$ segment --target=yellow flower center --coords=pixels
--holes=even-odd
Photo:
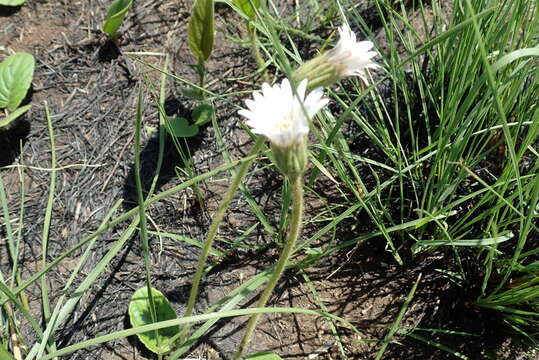
[[[285,116],[284,116],[281,121],[280,121],[275,124],[278,130],[280,131],[284,131],[289,130],[292,126],[292,118],[289,114]]]

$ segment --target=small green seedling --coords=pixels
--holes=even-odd
[[[103,27],[103,31],[108,34],[113,38],[111,39],[117,40],[118,36],[117,32],[123,21],[129,8],[131,7],[133,0],[115,0],[108,9]]]
[[[199,84],[202,89],[204,86],[205,66],[204,65],[205,61],[210,57],[213,48],[215,28],[214,11],[214,0],[196,0],[193,6],[192,13],[190,19],[188,31],[188,40],[190,48],[193,53],[198,59],[197,68],[200,80]]]
[[[155,321],[152,320],[152,313],[151,304],[146,285],[136,291],[131,298],[128,311],[132,327],[138,327],[151,324],[157,322],[176,319],[177,315],[166,297],[158,290],[151,288],[152,301],[155,306]],[[140,341],[152,352],[162,355],[171,351],[174,339],[179,332],[180,329],[178,325],[137,334]]]
[[[14,6],[19,6],[25,3],[26,0],[0,0],[0,5],[3,6],[11,6],[16,7]]]
[[[0,108],[4,108],[6,116],[0,119],[0,127],[6,126],[14,120],[24,114],[30,107],[29,105],[18,107],[26,96],[31,84],[33,76],[35,63],[34,58],[31,54],[25,53],[15,53],[0,63]]]
[[[187,138],[195,136],[199,133],[199,127],[207,123],[212,119],[214,112],[213,106],[209,104],[201,104],[195,108],[192,114],[192,122],[182,117],[167,118],[166,123],[166,127],[169,134],[175,137]]]

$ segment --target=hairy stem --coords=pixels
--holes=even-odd
[[[264,308],[284,270],[301,231],[303,208],[303,185],[302,176],[298,176],[291,180],[293,207],[291,216],[292,217],[289,236],[286,242],[272,276],[269,281],[267,286],[264,290],[259,299],[256,306],[258,308]],[[246,329],[245,333],[236,353],[233,358],[235,360],[240,360],[256,327],[260,314],[256,314],[251,316]]]
[[[198,260],[197,266],[189,296],[185,317],[191,316],[194,309],[195,302],[198,295],[199,287],[202,276],[204,272],[204,267],[214,239],[216,235],[225,213],[229,206],[229,204],[255,158],[242,163],[223,199],[214,217],[209,229],[207,237]],[[264,141],[263,137],[259,136],[248,157],[256,154],[261,148]],[[183,342],[189,328],[189,325],[187,325],[182,331],[181,342]]]

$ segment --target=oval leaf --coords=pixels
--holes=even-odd
[[[255,9],[259,9],[260,7],[261,0],[233,0],[232,2],[234,6],[241,10],[246,16],[252,19],[254,19],[256,14]]]
[[[208,122],[212,119],[214,113],[214,109],[212,105],[208,104],[201,104],[195,108],[192,114],[192,118],[195,125],[200,126]]]
[[[136,327],[151,324],[153,323],[150,309],[150,302],[146,285],[136,291],[131,298],[129,305],[129,316],[132,327]],[[163,354],[171,351],[171,339],[179,333],[180,329],[178,325],[174,326],[138,334],[137,335],[140,340],[148,349],[157,354]],[[151,288],[152,297],[156,308],[157,322],[174,319],[176,319],[177,315],[170,305],[167,298],[158,290]]]
[[[180,117],[174,118],[168,118],[166,121],[166,128],[170,135],[177,137],[192,137],[198,134],[199,129],[197,125],[190,125],[187,119]]]
[[[202,96],[200,91],[194,89],[188,88],[183,88],[182,90],[181,88],[182,95],[189,99],[199,101],[204,100],[204,97]]]
[[[211,55],[214,39],[214,0],[196,0],[193,7],[188,30],[188,39],[191,50],[201,63],[206,60]]]
[[[252,354],[246,357],[246,360],[282,360],[282,359],[279,355],[269,352],[257,352],[259,353]]]
[[[22,5],[25,1],[26,0],[0,0],[0,5],[5,6],[18,6]]]
[[[103,31],[108,34],[115,39],[117,32],[123,21],[129,8],[130,8],[132,4],[132,0],[115,0],[108,9],[103,27]]]
[[[9,111],[14,111],[20,104],[25,97],[31,84],[34,70],[34,57],[27,53],[16,53],[5,59],[0,65],[0,107],[2,108],[7,107]]]

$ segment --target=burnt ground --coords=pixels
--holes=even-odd
[[[185,37],[191,2],[163,0],[135,1],[122,30],[121,51],[99,31],[108,0],[50,1],[28,1],[24,7],[13,9],[0,8],[0,34],[5,51],[27,51],[36,57],[36,68],[31,97],[32,109],[9,130],[0,132],[0,158],[1,174],[6,185],[12,216],[24,206],[23,250],[20,264],[23,278],[27,278],[41,267],[40,239],[50,181],[51,150],[43,104],[48,104],[54,129],[58,167],[48,257],[50,261],[97,229],[108,210],[121,198],[124,210],[134,206],[133,151],[135,105],[139,87],[145,76],[157,86],[160,74],[125,57],[120,52],[170,53],[172,73],[195,82],[197,73],[186,64],[193,63]],[[331,313],[346,318],[365,333],[361,342],[347,328],[335,324],[349,359],[373,359],[382,340],[418,276],[422,275],[417,292],[402,322],[406,327],[433,328],[473,333],[476,337],[437,334],[427,331],[417,333],[476,359],[491,358],[516,359],[504,334],[492,325],[496,319],[470,305],[477,294],[450,281],[436,269],[456,269],[451,256],[440,252],[407,259],[405,265],[399,267],[384,248],[382,237],[333,254],[304,273],[290,269],[281,281],[270,303],[277,306],[319,309],[321,300]],[[59,348],[129,327],[127,316],[127,304],[133,292],[145,283],[138,236],[133,236],[95,283],[57,334]],[[252,350],[274,350],[287,359],[336,359],[341,358],[327,320],[300,315],[276,314],[263,318],[251,344]],[[150,230],[166,231],[202,241],[227,184],[228,174],[224,173],[200,185],[201,200],[190,188],[149,207]],[[247,77],[256,69],[247,46],[230,40],[242,25],[237,16],[228,7],[217,5],[218,31],[215,51],[208,63],[208,89],[219,94],[232,94],[228,100],[240,101],[234,92],[254,89],[258,78]],[[199,313],[250,277],[274,263],[278,253],[260,225],[244,239],[253,249],[240,250],[214,268],[204,282],[197,309]],[[183,312],[199,249],[168,238],[151,237],[153,286],[165,293],[180,316]],[[278,226],[282,179],[261,161],[244,183],[273,226]],[[205,339],[192,348],[191,357],[201,356],[209,359],[228,358],[241,338],[245,317],[219,322]],[[242,128],[231,102],[215,101],[219,129],[233,158],[241,158],[251,141]],[[135,338],[118,340],[71,354],[68,359],[134,359],[152,357]],[[189,142],[193,167],[200,174],[225,163],[211,125]],[[143,176],[147,185],[154,174],[159,139],[149,129],[159,127],[154,95],[146,93],[144,99]],[[399,333],[387,352],[386,359],[453,359],[452,355]],[[221,239],[235,239],[258,220],[240,195],[234,201],[219,234]],[[184,165],[168,138],[157,191],[165,190],[185,180]],[[167,114],[189,116],[194,104],[182,95],[183,84],[167,81]],[[339,194],[332,194],[331,183],[320,179],[309,198],[306,217],[318,215]],[[87,274],[126,229],[125,222],[101,236],[81,274]],[[60,296],[60,290],[76,264],[81,251],[62,262],[49,273],[52,303]],[[359,228],[353,225],[363,219],[348,219],[333,237],[339,242],[373,231],[368,223]],[[40,318],[40,289],[36,284],[25,292],[34,315]],[[6,243],[2,233],[1,264],[3,271],[9,267]],[[162,67],[164,56],[143,54],[143,60]],[[305,227],[304,238],[315,233],[322,225],[313,222]],[[302,275],[308,276],[320,299],[314,297]],[[223,240],[215,245],[223,251],[230,247]],[[25,191],[24,205],[20,201],[21,185]],[[32,331],[25,328],[27,338],[33,339]],[[319,245],[331,240],[323,238]],[[252,298],[243,305],[252,305]]]

